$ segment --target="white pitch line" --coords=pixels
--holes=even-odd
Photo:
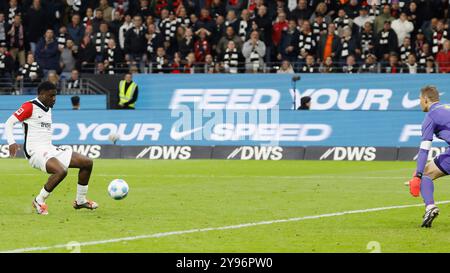
[[[319,215],[307,216],[293,218],[264,221],[226,226],[195,229],[176,231],[157,233],[145,235],[126,237],[104,240],[84,242],[79,243],[79,246],[85,246],[105,244],[127,241],[133,241],[143,239],[167,237],[169,236],[214,231],[236,229],[264,225],[269,225],[278,223],[295,222],[307,220],[347,215],[352,214],[359,214],[378,211],[382,211],[415,207],[423,206],[423,204],[415,204],[411,205],[404,205],[383,207],[366,209],[347,211],[324,214]],[[16,253],[48,250],[52,249],[67,248],[70,244],[58,244],[58,245],[39,247],[32,247],[9,250],[0,251],[0,253]],[[436,204],[445,204],[450,203],[450,199],[446,201],[436,202]]]
[[[259,178],[278,179],[300,179],[298,178],[307,179],[353,179],[362,180],[385,179],[406,179],[409,177],[403,176],[357,176],[335,175],[314,175],[294,176],[296,175],[288,176],[281,176],[245,175],[195,175],[190,174],[182,175],[173,174],[175,175],[167,174],[142,175],[132,174],[95,174],[95,176],[100,177],[156,177],[179,178],[226,178],[224,179],[232,178],[254,178],[261,179]],[[1,175],[8,176],[40,176],[40,173],[33,174],[29,173],[20,174],[14,173],[4,173]],[[76,175],[75,173],[72,175]]]

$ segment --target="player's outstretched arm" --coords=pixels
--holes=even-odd
[[[15,143],[15,140],[13,134],[13,128],[15,123],[19,122],[19,120],[15,115],[11,115],[9,119],[6,121],[5,126],[5,134],[9,147],[10,158],[11,157],[15,157],[19,149],[19,145]]]

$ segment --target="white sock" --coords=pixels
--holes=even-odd
[[[76,200],[77,204],[83,204],[87,202],[86,197],[88,189],[88,185],[81,185],[77,184],[77,193]]]
[[[431,204],[426,206],[426,211],[427,211],[437,206],[435,204]]]
[[[45,187],[43,187],[40,192],[38,196],[36,197],[36,201],[40,204],[41,204],[45,203],[45,199],[47,199],[49,197],[50,193],[45,190]]]

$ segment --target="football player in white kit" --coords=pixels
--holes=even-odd
[[[13,127],[15,123],[22,122],[25,136],[23,148],[25,155],[31,166],[49,174],[51,174],[43,188],[33,201],[32,204],[38,214],[44,215],[48,214],[48,207],[45,202],[50,194],[67,175],[68,168],[79,168],[76,200],[74,201],[73,206],[76,209],[86,208],[92,210],[98,207],[97,203],[86,199],[89,181],[93,166],[93,161],[89,158],[73,151],[69,149],[60,148],[52,145],[52,108],[56,101],[56,86],[49,82],[42,82],[38,88],[38,97],[30,101],[24,103],[7,121],[5,125],[5,133],[9,146],[10,156],[14,157],[19,149],[19,145],[15,143],[13,135]]]

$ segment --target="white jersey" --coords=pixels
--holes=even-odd
[[[45,106],[36,98],[23,104],[14,114],[17,119],[23,123],[24,137],[24,150],[25,156],[29,159],[32,154],[38,150],[47,149],[52,146],[52,109]]]

